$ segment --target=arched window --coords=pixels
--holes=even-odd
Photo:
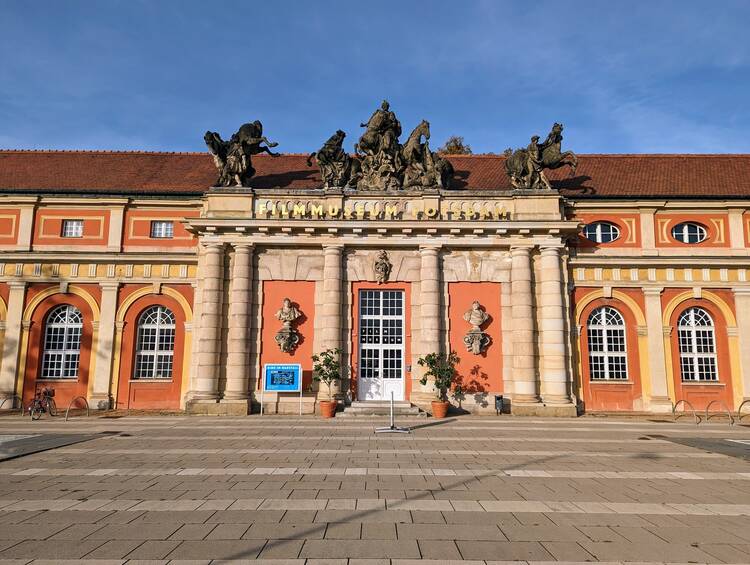
[[[137,379],[168,379],[172,377],[173,359],[175,336],[175,318],[172,311],[162,306],[152,306],[145,310],[139,318],[138,323],[135,371],[133,377]]]
[[[78,377],[83,318],[81,312],[75,307],[71,305],[61,305],[54,308],[47,316],[44,331],[44,348],[41,375],[41,379],[74,379]]]
[[[624,320],[621,314],[613,308],[605,306],[596,309],[590,314],[587,324],[587,332],[589,355],[590,380],[627,380],[627,362],[625,328]]]
[[[717,381],[718,377],[714,325],[712,318],[706,310],[698,307],[691,307],[684,311],[678,319],[678,337],[680,360],[681,377],[683,381]]]

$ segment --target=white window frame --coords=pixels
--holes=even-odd
[[[61,237],[66,238],[83,238],[83,219],[63,219],[62,224],[61,233]]]
[[[83,317],[79,309],[69,304],[63,304],[52,309],[47,315],[44,327],[42,365],[40,379],[59,380],[77,380],[79,371],[81,343],[83,335]],[[55,337],[55,341],[61,347],[50,347],[50,340]]]
[[[680,364],[680,373],[682,382],[689,383],[719,382],[718,361],[716,350],[716,339],[715,324],[709,312],[702,308],[694,306],[688,308],[679,315],[677,327],[677,335]],[[700,321],[707,319],[711,325],[699,323],[696,314],[700,314]],[[701,351],[701,349],[709,349],[710,351]]]
[[[610,243],[620,238],[621,234],[621,231],[619,226],[611,222],[603,221],[597,221],[586,225],[583,229],[583,234],[586,239],[596,243],[605,244]],[[605,235],[613,237],[605,240]]]
[[[704,242],[708,239],[708,229],[704,226],[695,222],[681,222],[674,226],[671,232],[674,239],[679,242],[685,244],[692,245]],[[691,237],[698,236],[697,240],[691,242]],[[691,231],[692,227],[696,230]]]
[[[133,380],[171,380],[174,373],[174,348],[176,337],[176,318],[171,310],[161,305],[155,305],[147,308],[139,315],[138,320],[136,340],[136,352],[133,370]],[[165,363],[169,366],[166,375],[162,373],[161,363]],[[156,317],[156,322],[145,321],[153,312]],[[161,347],[166,337],[169,344],[167,348]],[[146,343],[146,337],[154,337]],[[148,344],[152,343],[153,347],[143,347]],[[165,321],[165,316],[172,321]]]
[[[153,239],[173,239],[174,235],[174,222],[169,220],[152,220],[150,227],[150,237]]]
[[[608,381],[621,382],[628,380],[627,346],[626,326],[623,315],[616,309],[610,306],[602,306],[592,311],[587,320],[587,339],[589,355],[589,381],[594,382]],[[594,338],[594,331],[601,332],[601,345]],[[617,323],[611,323],[610,317],[616,318]],[[594,366],[602,366],[602,370],[594,370]],[[615,365],[621,366],[623,370],[615,369]],[[598,362],[594,364],[594,357]],[[591,322],[596,319],[596,323]]]

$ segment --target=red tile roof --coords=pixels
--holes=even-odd
[[[99,193],[128,195],[201,194],[216,181],[217,175],[211,156],[206,153],[181,153],[0,150],[0,193]],[[568,167],[547,173],[553,185],[568,196],[576,198],[591,197],[750,197],[750,155],[620,155],[581,154],[577,172],[572,178]],[[316,166],[306,167],[306,155],[289,154],[278,157],[258,156],[252,160],[257,172],[251,184],[257,188],[319,188],[322,182]],[[504,157],[494,155],[448,156],[455,169],[454,187],[474,189],[510,189],[504,169]]]

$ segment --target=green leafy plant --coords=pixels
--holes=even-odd
[[[449,353],[430,353],[418,359],[418,365],[428,368],[420,381],[423,386],[428,383],[428,377],[433,377],[438,400],[442,402],[448,402],[448,392],[455,380],[456,376],[456,365],[460,359],[454,350]]]
[[[332,389],[331,386],[333,382],[341,379],[341,372],[340,357],[342,352],[339,348],[331,349],[330,348],[312,356],[313,364],[313,380],[319,383],[323,383],[328,387],[329,401],[333,401]]]

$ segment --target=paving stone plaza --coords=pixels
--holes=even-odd
[[[461,417],[440,421],[416,418],[400,422],[412,428],[412,434],[374,434],[383,419],[337,418],[332,421],[274,416],[235,418],[198,417],[48,418],[35,422],[11,415],[0,418],[0,454],[32,452],[38,444],[56,442],[64,446],[0,461],[0,563],[212,563],[264,560],[281,565],[408,565],[414,562],[536,562],[750,563],[750,426],[730,426],[716,418],[696,426],[686,418],[676,421],[584,417],[577,420]]]

